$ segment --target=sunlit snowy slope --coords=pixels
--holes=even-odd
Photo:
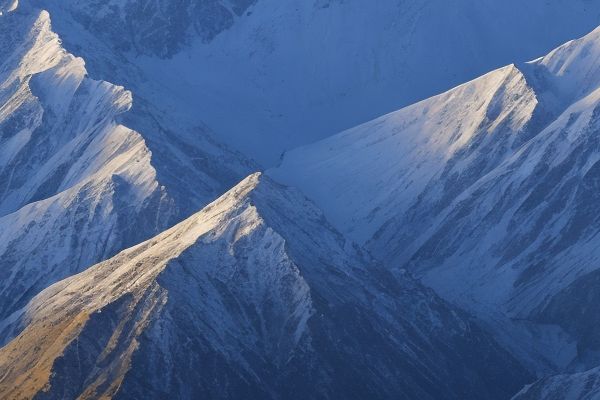
[[[557,367],[569,369],[598,365],[598,318],[596,314],[600,222],[599,181],[600,151],[598,114],[600,94],[600,28],[579,40],[570,42],[535,62],[502,68],[452,90],[286,155],[281,166],[270,175],[300,188],[320,205],[334,224],[345,233],[357,239],[392,268],[406,268],[415,272],[441,295],[493,323],[508,317],[516,324],[533,330],[529,338],[512,338],[523,355],[538,341],[543,341],[540,351]],[[501,322],[497,328],[501,330],[511,325]]]
[[[79,271],[163,230],[213,199],[253,168],[241,156],[214,144],[200,132],[196,132],[192,143],[186,143],[186,133],[179,130],[177,140],[169,140],[169,129],[177,129],[176,125],[165,127],[155,126],[152,120],[137,125],[145,129],[143,134],[120,123],[132,106],[132,94],[123,88],[106,82],[89,79],[82,59],[74,57],[62,49],[59,37],[52,31],[50,15],[44,11],[18,10],[2,15],[0,24],[0,317],[5,317],[20,307],[47,285]],[[162,150],[152,153],[146,143],[163,140]]]
[[[597,398],[600,360],[600,293],[600,28],[531,62],[523,62],[600,24],[600,2],[585,0],[377,0],[0,0],[0,399],[143,398],[508,399]]]
[[[161,234],[42,292],[4,330],[19,335],[0,351],[0,398],[71,398],[135,398],[319,399],[441,399],[505,399],[530,379],[526,371],[463,313],[451,307],[407,275],[395,277],[334,231],[317,208],[299,193],[255,173],[197,214]]]
[[[600,2],[585,0],[410,0],[306,0],[216,0],[208,1],[138,0],[116,1],[66,0],[28,0],[50,11],[69,50],[87,59],[93,76],[126,86],[140,97],[174,114],[181,120],[201,121],[228,143],[268,166],[272,165],[284,150],[322,138],[450,88],[500,66],[541,56],[556,46],[593,29],[600,19]]]

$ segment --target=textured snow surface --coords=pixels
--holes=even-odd
[[[561,375],[542,379],[531,385],[529,385],[512,398],[515,400],[594,400],[600,398],[600,369],[596,369],[571,375]]]
[[[507,398],[528,380],[526,371],[463,313],[450,307],[407,275],[395,277],[371,260],[329,226],[321,212],[296,190],[285,188],[255,173],[205,209],[158,236],[51,287],[33,299],[20,315],[5,324],[4,331],[17,336],[0,351],[0,397],[13,398],[37,396],[51,399],[93,394],[127,398],[159,398],[168,393],[171,398],[190,399],[206,396],[221,398],[421,398]]]
[[[114,250],[116,238],[113,232],[119,225],[115,204],[131,203],[131,221],[151,197],[162,198],[150,160],[150,154],[139,134],[117,123],[115,117],[131,107],[131,94],[120,87],[87,79],[83,61],[68,54],[61,48],[58,37],[51,31],[48,12],[23,15],[17,14],[4,16],[0,35],[3,39],[0,126],[0,221],[2,280],[0,291],[1,302],[0,315],[6,316],[28,300],[45,285],[65,277],[82,267],[94,263]]]
[[[178,137],[168,140],[173,132],[155,122],[147,111],[142,114],[149,118],[143,122],[131,121],[144,130],[144,135],[122,124],[133,105],[132,93],[121,87],[88,78],[83,60],[68,53],[62,48],[59,37],[52,31],[50,17],[46,11],[18,11],[2,16],[0,28],[0,274],[0,316],[5,317],[21,307],[43,288],[156,234],[206,204],[253,168],[242,157],[225,149],[198,131],[194,144],[188,144],[188,133],[181,131]],[[147,145],[160,140],[166,143],[153,153]]]
[[[598,365],[597,318],[594,313],[596,297],[594,285],[599,255],[598,165],[600,158],[598,135],[600,29],[579,40],[572,41],[535,62],[503,68],[450,91],[309,146],[291,151],[270,175],[283,182],[300,188],[320,205],[337,228],[369,247],[375,256],[383,258],[390,267],[411,269],[443,296],[484,318],[504,337],[506,326],[517,324],[507,341],[525,355],[524,347],[538,347],[555,369],[589,367]],[[522,329],[536,329],[545,327],[547,335],[517,333]],[[557,326],[561,328],[548,343],[546,338]],[[525,345],[530,340],[546,343]]]
[[[312,142],[453,87],[500,66],[537,57],[566,41],[582,35],[597,26],[600,16],[600,2],[585,0],[454,0],[380,0],[376,3],[363,0],[235,0],[174,1],[170,0],[133,0],[112,2],[85,0],[29,0],[50,11],[68,48],[88,60],[94,77],[125,85],[140,96],[178,115],[179,120],[203,121],[220,138],[267,166],[273,165],[284,150]],[[119,74],[128,64],[136,71]]]
[[[442,173],[452,176],[453,170],[443,171],[446,165],[451,164],[456,173],[477,166],[478,172],[483,173],[481,158],[492,167],[511,154],[510,149],[527,138],[519,133],[532,119],[537,100],[521,72],[515,66],[509,66],[454,89],[449,92],[385,116],[312,145],[286,153],[282,165],[271,174],[303,189],[330,213],[329,217],[344,231],[363,243],[373,236],[383,224],[401,210],[409,208],[411,202],[423,191],[431,180]],[[466,151],[474,142],[483,148],[499,147],[498,155],[474,151]]]
[[[520,63],[599,23],[600,3],[582,0],[382,1],[266,0],[104,0],[0,1],[0,345],[0,398],[200,398],[508,398],[533,379],[525,369],[548,376],[524,388],[516,398],[596,398],[600,344],[598,337],[600,197],[600,28],[532,62]],[[514,63],[438,95],[337,134],[330,134],[443,90],[509,61]],[[260,164],[273,165],[283,150],[327,138],[287,152],[267,178],[256,173],[222,195]],[[443,300],[412,278],[412,273],[443,296]]]

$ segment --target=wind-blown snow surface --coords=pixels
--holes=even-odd
[[[1,16],[0,36],[0,318],[5,317],[22,306],[43,288],[104,259],[163,230],[213,199],[223,190],[252,168],[241,156],[214,145],[197,133],[195,144],[188,144],[184,133],[180,133],[178,141],[169,139],[168,128],[157,127],[152,120],[137,125],[146,131],[147,137],[119,122],[132,108],[132,94],[123,88],[106,82],[89,79],[82,59],[73,56],[62,49],[59,37],[52,31],[49,13],[45,11],[17,10]],[[159,138],[165,141],[161,151],[152,153],[146,143]]]
[[[596,26],[600,17],[600,2],[585,0],[454,0],[380,0],[376,2],[361,0],[267,0],[205,1],[137,0],[103,2],[87,0],[28,0],[51,11],[69,49],[90,61],[93,76],[123,84],[148,101],[177,115],[179,120],[206,124],[221,138],[267,166],[272,165],[284,150],[322,138],[447,89],[499,66],[538,57],[566,40],[582,35]]]
[[[9,398],[50,387],[39,398],[101,393],[131,398],[175,392],[184,398],[200,394],[275,397],[280,393],[332,397],[505,398],[517,391],[528,375],[466,317],[400,272],[402,265],[413,269],[446,297],[481,315],[493,330],[503,323],[498,337],[516,352],[526,335],[537,335],[535,344],[551,346],[551,354],[521,353],[526,362],[570,370],[597,365],[596,304],[597,161],[598,31],[531,64],[506,67],[459,88],[289,155],[273,176],[301,187],[322,206],[336,226],[394,267],[390,273],[375,265],[326,224],[324,216],[297,193],[254,177],[198,215],[158,237],[51,288],[29,302],[41,289],[158,233],[199,208],[256,167],[209,135],[212,130],[267,164],[283,150],[394,106],[411,93],[416,69],[434,85],[445,82],[469,55],[478,55],[505,42],[523,43],[522,54],[537,51],[530,39],[552,20],[572,18],[564,32],[554,26],[543,42],[583,27],[597,16],[597,3],[561,0],[549,5],[483,1],[449,6],[449,2],[404,3],[384,0],[375,7],[358,2],[188,1],[34,1],[0,2],[0,338],[15,338],[0,351],[2,392]],[[445,42],[473,45],[473,51],[447,46],[434,61],[414,50]],[[50,15],[32,8],[47,5],[69,48],[92,63],[68,54],[50,25]],[[520,18],[529,21],[497,34],[496,24]],[[464,23],[448,22],[453,11],[466,16]],[[466,6],[485,27],[470,25]],[[128,89],[88,77],[88,68],[94,77],[125,84]],[[449,65],[439,79],[433,67]],[[505,317],[520,318],[519,324],[504,324]],[[322,61],[307,69],[305,59]],[[492,63],[487,56],[473,66]],[[378,49],[372,57],[363,49]],[[203,367],[200,375],[189,365]]]
[[[600,398],[600,369],[594,369],[589,371],[570,375],[561,375],[542,379],[534,384],[529,385],[517,394],[512,400],[594,400]]]
[[[439,293],[493,323],[504,314],[518,324],[538,330],[527,341],[550,340],[541,350],[558,369],[598,365],[598,327],[596,292],[600,203],[597,198],[600,155],[598,114],[600,95],[600,28],[580,40],[570,42],[541,59],[522,65],[505,67],[455,89],[307,147],[290,152],[271,176],[300,188],[322,207],[335,226],[366,245],[395,269],[403,266],[416,272]],[[502,321],[495,329],[504,329],[511,325]],[[563,331],[553,333],[557,325]]]
[[[506,398],[528,380],[525,371],[467,318],[406,275],[395,277],[369,259],[328,224],[322,213],[296,190],[283,187],[255,173],[199,213],[154,238],[47,289],[34,299],[7,329],[19,335],[0,351],[0,397],[53,399],[83,397],[196,399],[202,397],[237,399],[260,398],[429,399]]]

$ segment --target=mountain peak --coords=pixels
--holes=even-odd
[[[537,368],[562,368],[579,363],[595,366],[597,343],[589,337],[597,320],[591,316],[594,302],[592,273],[597,270],[598,249],[589,247],[599,232],[597,197],[600,90],[600,28],[582,38],[565,44],[536,61],[501,68],[447,92],[308,146],[286,153],[280,166],[267,172],[279,181],[299,187],[320,206],[338,229],[356,238],[392,268],[408,268],[448,300],[488,320],[501,332],[508,328],[512,334],[540,338],[536,330],[550,330],[541,323],[559,325],[561,330],[550,333],[563,353],[545,351],[543,342],[531,347],[536,350],[524,350],[519,339],[511,339],[509,345]],[[536,321],[534,326],[519,322]]]
[[[286,153],[280,166],[267,172],[276,179],[300,188],[323,208],[336,227],[359,242],[364,242],[379,230],[392,214],[411,205],[403,202],[425,189],[430,181],[440,174],[455,175],[463,174],[479,161],[479,157],[485,157],[488,171],[510,154],[509,149],[528,139],[526,128],[534,119],[538,101],[534,91],[519,68],[513,64],[496,70],[444,93],[399,110],[316,143]],[[443,194],[437,189],[430,201]],[[444,170],[444,164],[452,169]]]
[[[600,86],[600,26],[588,34],[578,39],[570,41],[552,51],[547,55],[531,62],[530,65],[534,66],[539,69],[537,75],[542,81],[539,89],[543,91],[550,91],[560,103],[567,105],[571,104],[597,90]]]
[[[73,398],[374,399],[504,399],[518,392],[534,373],[567,372],[599,365],[598,333],[600,193],[600,28],[530,63],[521,62],[597,24],[600,3],[587,0],[455,0],[380,0],[376,2],[337,0],[35,0],[0,0],[0,398]],[[523,398],[556,396],[578,388],[595,395],[597,388],[581,385],[599,376],[598,370],[544,380],[525,389]],[[268,167],[280,159],[281,165],[262,174],[251,157]]]
[[[0,16],[2,16],[6,13],[12,12],[16,10],[19,4],[19,0],[0,0]]]
[[[448,305],[407,276],[398,279],[360,255],[326,224],[318,210],[295,190],[276,184],[260,174],[253,174],[200,212],[159,235],[81,273],[56,284],[41,293],[3,329],[15,338],[0,350],[0,395],[9,398],[66,395],[76,397],[89,394],[135,398],[166,393],[176,397],[195,398],[207,393],[219,398],[280,398],[282,393],[293,400],[308,397],[339,398],[389,398],[403,392],[407,398],[462,398],[464,394],[487,393],[493,399],[517,390],[526,373],[465,315]],[[497,371],[498,364],[507,366],[508,375]],[[453,365],[460,373],[449,372],[444,365]],[[373,382],[386,382],[373,392]],[[204,371],[200,375],[190,364]],[[471,376],[481,375],[483,383]],[[348,388],[348,375],[354,383]]]

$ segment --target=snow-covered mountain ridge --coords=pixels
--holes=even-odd
[[[527,141],[529,137],[524,129],[533,122],[538,100],[519,69],[513,65],[496,71],[444,94],[406,108],[312,145],[294,150],[286,154],[281,167],[272,171],[272,175],[302,188],[330,212],[329,216],[342,230],[360,242],[368,241],[399,210],[407,210],[436,174],[440,173],[446,164],[458,171],[468,170],[470,165],[477,164],[477,173],[486,173],[481,168],[483,159],[488,171],[511,154],[512,149]],[[473,142],[484,148],[498,147],[485,152],[473,147]],[[435,202],[436,198],[430,195],[425,201]],[[454,174],[450,171],[443,171],[450,176]]]
[[[396,278],[368,258],[329,226],[321,212],[296,190],[285,188],[255,173],[205,209],[171,229],[39,294],[5,330],[13,329],[17,337],[0,351],[0,396],[16,398],[49,398],[159,398],[166,395],[184,400],[207,396],[219,398],[344,398],[501,399],[513,393],[528,377],[515,361],[466,316],[446,304],[407,275]]]
[[[514,322],[513,335],[522,328],[537,330],[527,338],[530,348],[543,337],[537,328],[552,336],[556,326],[562,328],[549,352],[547,343],[540,348],[557,368],[571,370],[598,365],[594,284],[597,270],[598,246],[597,164],[600,159],[598,135],[600,28],[582,38],[565,44],[547,56],[526,64],[503,68],[450,91],[309,146],[286,153],[281,166],[269,173],[276,179],[298,187],[321,206],[336,227],[360,241],[395,269],[400,266],[413,271],[444,297],[485,318],[500,331],[510,326],[504,318]],[[578,346],[567,350],[573,340]]]
[[[245,173],[253,168],[242,157],[210,143],[199,133],[194,145],[187,144],[180,133],[180,144],[170,140],[158,154],[149,150],[147,143],[165,135],[148,122],[138,125],[145,128],[144,135],[122,124],[133,104],[132,93],[110,83],[88,79],[83,60],[66,52],[51,27],[50,15],[46,11],[18,10],[1,16],[0,35],[0,181],[0,300],[0,316],[5,317],[19,308],[46,286],[100,261],[163,230],[214,198],[237,177],[236,169]],[[219,169],[215,164],[232,160]]]
[[[591,370],[570,375],[560,375],[546,378],[526,387],[511,399],[513,400],[592,400],[597,399],[600,395],[600,369],[596,368]]]
[[[307,1],[86,1],[25,0],[0,2],[0,344],[0,398],[148,398],[175,397],[279,398],[288,393],[304,398],[508,398],[533,378],[471,318],[410,278],[412,272],[450,301],[478,315],[501,343],[536,373],[578,371],[599,365],[596,314],[598,205],[598,124],[600,29],[533,62],[512,64],[444,93],[312,145],[289,152],[269,175],[306,193],[326,214],[300,193],[255,174],[191,218],[169,229],[214,199],[258,167],[247,155],[269,165],[283,151],[393,108],[420,93],[463,80],[502,61],[517,59],[594,22],[600,5],[581,0],[418,2]],[[594,397],[596,370],[542,379],[519,393],[533,398],[568,391]],[[542,26],[571,17],[577,23],[557,24],[547,33]],[[368,253],[386,262],[384,270]]]
[[[281,153],[296,146],[310,143],[450,88],[500,66],[537,57],[569,39],[582,35],[597,26],[600,19],[600,3],[586,0],[503,0],[456,0],[381,0],[376,3],[363,0],[330,1],[316,0],[201,1],[143,0],[111,2],[58,0],[27,0],[32,4],[50,11],[67,48],[87,60],[93,76],[123,85],[158,108],[177,115],[177,119],[205,124],[222,140],[267,167],[277,162]],[[195,17],[202,30],[220,32],[209,40],[204,34],[182,36]],[[175,49],[169,57],[158,56],[166,49]],[[190,12],[190,7],[200,8],[197,13]],[[207,12],[214,8],[228,12]]]

